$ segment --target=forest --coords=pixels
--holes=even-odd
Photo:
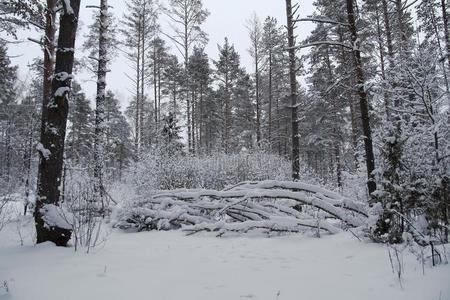
[[[155,299],[298,299],[302,292],[295,292],[296,278],[302,278],[305,299],[450,299],[450,232],[450,3],[446,0],[246,0],[255,10],[238,26],[245,45],[235,44],[224,25],[219,33],[204,30],[218,4],[211,0],[0,0],[0,299],[109,299],[153,295]],[[52,278],[61,285],[36,294],[40,284],[29,278],[32,268],[40,269],[44,278]],[[263,276],[252,270],[265,265],[250,255],[266,260],[272,284],[263,285]],[[258,6],[281,8],[283,15],[259,15]],[[126,279],[134,274],[151,279],[154,293],[144,291],[145,281]],[[203,294],[199,287],[215,269],[219,274]],[[315,281],[339,286],[336,294],[320,290]],[[184,286],[185,294],[167,287],[157,284],[165,281]],[[156,263],[157,259],[171,261],[171,248],[182,273],[175,266]],[[86,289],[65,291],[62,286],[73,280]],[[304,275],[297,260],[312,255],[319,260],[306,262]],[[208,47],[212,34],[222,37],[214,52]],[[123,289],[113,286],[114,265]],[[231,274],[240,272],[248,279],[237,283]],[[27,63],[15,64],[25,52],[32,59]],[[100,265],[100,269],[89,282],[90,268]],[[240,6],[237,0],[230,1],[229,8],[231,13]],[[118,80],[128,88],[119,91],[114,85]],[[347,283],[345,268],[356,280]],[[93,97],[84,77],[95,86]],[[216,260],[215,250],[230,261]],[[285,262],[289,279],[281,279]],[[141,246],[152,254],[137,251]],[[306,15],[307,5],[315,11]],[[364,288],[371,284],[377,292]],[[101,277],[106,283],[94,283]]]

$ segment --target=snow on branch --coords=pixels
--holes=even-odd
[[[278,181],[266,180],[268,181],[252,182],[242,182],[234,186],[226,188],[225,190],[234,190],[254,188],[271,189],[276,189],[296,191],[301,191],[313,194],[317,197],[329,202],[335,206],[338,206],[350,210],[367,217],[368,213],[365,204],[360,202],[354,201],[339,194],[332,191],[327,190],[318,186],[313,185],[300,182],[282,181]]]
[[[351,26],[347,23],[340,22],[325,18],[309,17],[307,18],[303,18],[297,19],[294,21],[299,22],[307,22],[324,23],[336,25],[343,26]]]
[[[333,41],[317,41],[319,42],[314,42],[301,45],[299,45],[292,47],[288,47],[284,49],[286,50],[295,49],[299,49],[311,47],[320,46],[338,46],[343,47],[350,50],[355,50],[353,46],[344,43]]]
[[[346,198],[340,195],[317,186],[297,182],[277,181],[262,181],[260,182],[244,182],[221,191],[211,190],[192,190],[158,191],[148,195],[140,196],[126,206],[119,209],[116,215],[115,227],[140,231],[145,230],[167,230],[182,229],[190,233],[205,232],[215,232],[220,236],[227,232],[234,232],[245,233],[255,230],[266,232],[300,232],[306,229],[312,229],[321,230],[332,234],[341,230],[335,225],[326,220],[332,218],[342,221],[346,226],[355,227],[364,226],[367,222],[367,210],[364,204]]]

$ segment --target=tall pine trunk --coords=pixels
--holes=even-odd
[[[291,157],[292,161],[292,174],[293,180],[299,180],[299,139],[298,116],[297,99],[298,95],[296,73],[296,56],[295,52],[294,19],[292,5],[291,0],[286,0],[287,27],[288,35],[289,59],[289,69],[291,100],[291,125],[292,129],[291,131],[292,153]]]
[[[255,49],[254,53],[255,57],[255,76],[256,108],[256,116],[257,138],[257,144],[259,145],[261,141],[261,113],[260,92],[260,78],[259,61],[259,57],[258,42],[255,37],[254,45]]]
[[[139,156],[141,139],[140,132],[141,134],[140,113],[140,90],[141,78],[140,74],[141,68],[141,32],[142,32],[141,27],[141,23],[139,23],[138,34],[137,48],[136,67],[136,87],[135,120],[135,150],[136,158],[140,157]]]
[[[449,66],[449,72],[450,70],[450,38],[449,27],[448,14],[446,0],[441,0],[441,4],[443,19],[444,27],[445,41],[446,47],[447,59]]]
[[[373,172],[375,168],[375,161],[373,148],[372,135],[370,120],[368,100],[367,94],[365,90],[365,83],[363,67],[361,57],[361,53],[359,47],[359,42],[354,10],[354,0],[346,0],[348,21],[351,35],[351,39],[353,46],[353,54],[357,84],[358,95],[359,97],[364,139],[366,159],[366,165],[368,178],[367,183],[369,194],[372,194],[376,189],[376,184]]]
[[[104,195],[103,178],[105,155],[106,127],[105,118],[106,84],[107,62],[107,40],[106,35],[108,31],[108,0],[100,0],[99,31],[99,48],[98,59],[97,82],[96,100],[95,123],[94,160],[94,191],[95,201],[101,201],[102,209],[104,208]]]

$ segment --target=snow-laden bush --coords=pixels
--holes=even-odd
[[[95,197],[93,179],[88,170],[79,168],[67,168],[64,173],[65,174],[61,190],[61,201],[58,206],[52,205],[46,205],[48,217],[47,224],[58,223],[58,227],[70,229],[72,233],[72,240],[75,250],[82,248],[88,252],[105,241],[107,233],[103,229],[103,222],[105,218],[109,213],[111,203],[109,198],[99,199]]]
[[[147,155],[140,161],[130,168],[128,176],[129,183],[135,186],[138,192],[145,192],[153,190],[165,190],[202,188],[219,190],[229,185],[244,181],[281,180],[288,180],[290,177],[290,162],[284,158],[279,156],[258,151],[235,154],[229,154],[217,153],[206,156],[192,156],[182,153],[172,156],[160,151],[156,151]]]

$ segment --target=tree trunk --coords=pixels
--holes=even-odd
[[[191,129],[192,139],[192,153],[196,154],[196,104],[195,106],[196,98],[196,89],[195,84],[193,84],[192,89],[192,101],[191,106],[192,104],[191,113],[191,125],[192,131]]]
[[[292,163],[292,174],[293,180],[299,180],[299,139],[298,116],[297,101],[298,93],[297,89],[296,70],[295,40],[294,31],[294,19],[291,0],[286,0],[287,26],[288,36],[289,58],[290,65],[289,66],[290,85],[291,95],[290,94],[291,102],[291,107],[292,111],[291,114],[292,138],[292,157],[291,155]]]
[[[33,116],[34,115],[30,116],[28,134],[28,145],[26,146],[24,158],[26,178],[25,176],[25,198],[24,213],[24,217],[27,213],[28,208],[29,204],[30,186],[31,169],[31,165],[33,154],[33,135],[34,127]]]
[[[389,64],[390,68],[394,67],[393,66],[394,51],[393,49],[392,36],[390,23],[387,0],[382,0],[382,4],[383,14],[384,23],[386,38],[387,50],[388,48]]]
[[[367,183],[369,194],[372,194],[376,189],[376,184],[373,172],[375,168],[375,162],[373,148],[372,135],[370,122],[369,109],[367,94],[365,90],[365,82],[360,50],[359,47],[359,42],[355,19],[354,8],[353,6],[354,2],[353,0],[346,0],[347,8],[347,13],[353,47],[353,54],[358,93],[360,101],[360,105],[365,147],[366,161],[366,165],[368,177]]]
[[[139,25],[138,32],[137,52],[136,63],[136,93],[135,116],[135,147],[136,159],[139,157],[141,137],[140,136],[140,131],[141,133],[140,126],[141,128],[140,119],[140,90],[141,78],[140,74],[141,66],[140,68],[141,62],[141,25],[139,22],[138,27]]]
[[[257,140],[257,144],[259,145],[261,141],[261,112],[260,95],[259,78],[260,80],[259,67],[259,59],[258,42],[255,37],[254,45],[255,49],[255,73],[256,105],[256,110]]]
[[[55,218],[55,216],[46,214],[52,205],[58,206],[60,201],[60,187],[62,178],[63,156],[68,110],[68,99],[70,96],[75,44],[80,4],[80,0],[71,0],[63,3],[63,12],[60,18],[60,25],[55,70],[52,80],[52,94],[48,105],[43,113],[45,128],[41,132],[41,140],[38,183],[36,205],[34,213],[37,237],[37,243],[49,241],[53,242],[59,246],[66,246],[71,237],[71,230],[57,222],[51,224],[49,219]],[[66,7],[66,3],[70,5]]]
[[[47,0],[47,8],[45,11],[45,17],[46,23],[45,27],[44,48],[44,67],[43,74],[44,72],[43,83],[43,92],[42,115],[41,132],[45,131],[45,123],[47,119],[47,106],[50,99],[52,95],[52,85],[51,76],[53,75],[54,65],[55,42],[56,24],[56,4],[57,0]]]
[[[140,95],[139,120],[139,125],[140,123],[139,129],[140,143],[141,147],[143,143],[144,119],[144,115],[145,95],[145,86],[146,60],[146,34],[147,26],[146,21],[147,16],[146,15],[147,11],[145,6],[146,2],[144,0],[143,12],[142,10],[143,17],[142,15],[141,36],[141,71],[140,73],[141,77],[141,81],[140,88],[141,86]]]
[[[184,48],[185,70],[185,89],[187,105],[187,120],[188,142],[188,152],[191,153],[192,151],[192,133],[191,122],[190,99],[189,90],[190,86],[189,69],[189,31],[188,27],[189,23],[187,5],[185,2],[184,19]]]
[[[387,83],[386,82],[386,77],[385,58],[385,54],[382,36],[381,26],[380,22],[379,9],[377,5],[376,12],[377,34],[377,39],[380,56],[381,78],[382,76],[383,84]],[[387,119],[390,119],[390,114],[389,105],[390,105],[388,96],[386,91],[384,91],[383,94],[383,98],[385,106],[385,111]]]
[[[94,164],[94,193],[95,201],[100,201],[102,205],[102,210],[104,207],[104,196],[103,177],[105,157],[105,146],[107,125],[105,122],[106,81],[107,65],[107,40],[106,36],[108,31],[108,0],[100,0],[99,31],[99,46],[98,61],[97,80],[96,103],[95,119]]]
[[[269,88],[268,86],[269,92],[269,103],[268,107],[269,123],[268,138],[270,146],[272,147],[272,108],[273,96],[272,77],[273,77],[272,70],[273,69],[272,62],[272,49],[270,49],[269,52]]]
[[[159,127],[158,126],[158,113],[157,115],[158,107],[158,100],[157,102],[158,96],[157,77],[157,51],[156,42],[155,40],[153,47],[154,48],[153,51],[153,77],[154,97],[154,111],[155,109],[154,116],[155,126]]]
[[[158,86],[158,90],[157,94],[158,96],[157,111],[158,125],[157,129],[159,130],[159,128],[161,120],[161,58],[159,58],[158,61],[158,70],[157,74],[158,80],[157,79]],[[156,99],[155,100],[156,102]]]
[[[446,47],[447,59],[449,66],[449,72],[450,70],[450,37],[449,28],[448,13],[446,5],[446,0],[441,0],[441,4],[443,19],[444,27],[445,41]]]

